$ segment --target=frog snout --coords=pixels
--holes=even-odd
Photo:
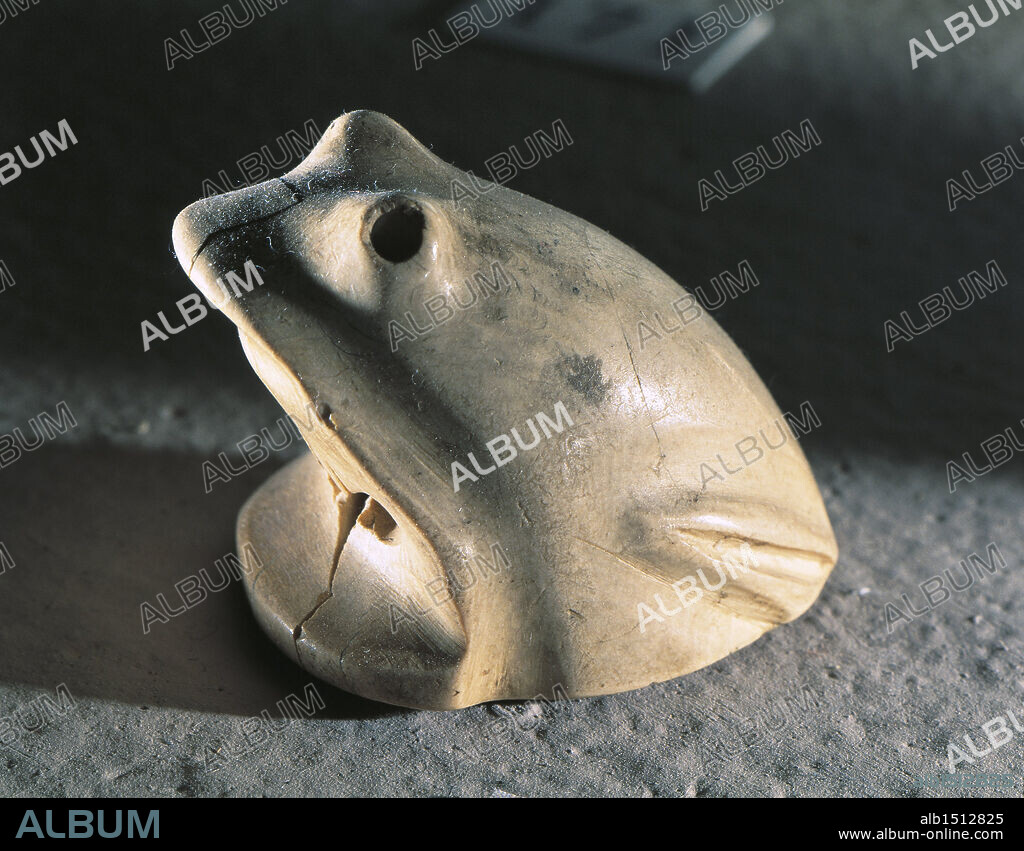
[[[281,180],[276,178],[254,186],[197,201],[185,208],[176,218],[173,226],[172,237],[175,253],[184,270],[191,276],[191,270],[198,256],[221,234],[242,228],[268,218],[293,206],[299,201],[290,187]]]

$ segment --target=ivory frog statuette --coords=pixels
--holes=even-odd
[[[172,230],[176,254],[194,284],[237,326],[245,353],[263,382],[299,425],[312,453],[277,472],[241,509],[237,531],[240,548],[252,547],[264,567],[245,576],[249,599],[262,626],[283,651],[318,677],[365,697],[410,707],[450,709],[492,700],[608,694],[676,677],[712,663],[804,612],[814,602],[838,556],[834,536],[813,475],[771,396],[736,345],[677,283],[609,234],[579,218],[502,186],[483,182],[441,161],[398,124],[377,112],[357,111],[338,117],[306,160],[281,178],[195,203],[179,214]]]

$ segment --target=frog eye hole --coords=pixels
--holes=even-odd
[[[385,200],[379,207],[369,234],[369,243],[373,250],[383,259],[396,264],[408,261],[418,253],[422,245],[424,232],[426,224],[424,214],[418,205],[408,199]]]

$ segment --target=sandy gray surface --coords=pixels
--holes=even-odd
[[[962,8],[958,2],[784,3],[773,36],[705,96],[472,43],[414,72],[409,40],[430,25],[406,18],[370,19],[320,3],[294,1],[168,73],[162,43],[217,4],[161,3],[143,15],[131,3],[42,4],[0,25],[0,67],[24,85],[3,87],[2,151],[67,117],[79,144],[0,189],[0,252],[17,284],[0,295],[0,435],[65,401],[78,426],[0,470],[0,537],[15,565],[0,573],[0,720],[0,795],[537,795],[728,796],[920,795],[948,768],[947,745],[988,747],[981,725],[1011,710],[1024,725],[1021,542],[1024,461],[1020,457],[950,494],[945,464],[1008,426],[1024,437],[1020,331],[1024,299],[1024,251],[1019,235],[1024,173],[949,213],[944,183],[1008,144],[1023,152],[1020,12],[911,72],[906,41]],[[749,258],[761,285],[715,312],[787,411],[811,400],[823,424],[802,440],[833,520],[841,558],[819,601],[801,618],[701,672],[635,692],[596,699],[477,707],[452,713],[415,712],[374,704],[315,682],[324,705],[310,717],[282,723],[278,703],[314,682],[259,633],[237,582],[143,635],[139,608],[232,550],[234,516],[251,491],[302,448],[294,446],[207,495],[201,465],[282,417],[277,405],[252,373],[227,320],[213,315],[144,354],[139,325],[192,291],[169,249],[171,220],[220,170],[313,117],[323,128],[341,111],[361,106],[389,113],[448,161],[481,172],[485,159],[561,117],[575,143],[510,184],[604,226],[691,288]],[[702,215],[696,181],[810,117],[823,145]],[[928,333],[887,353],[882,323],[994,257],[1009,284]],[[936,608],[886,631],[886,603],[924,605],[920,584],[995,542],[1007,564]],[[980,785],[953,794],[1022,794],[1024,732],[957,771]]]

